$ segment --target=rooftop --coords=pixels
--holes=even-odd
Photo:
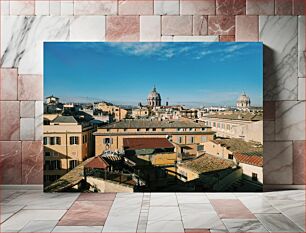
[[[234,153],[238,153],[243,154],[249,156],[253,155],[254,156],[263,156],[263,147],[261,144],[253,142],[247,142],[241,139],[233,138],[229,138],[231,139],[217,139],[213,140],[214,143],[219,144],[226,147],[226,148]]]
[[[127,150],[131,150],[148,149],[168,148],[174,148],[174,146],[165,138],[124,138],[123,141],[124,148]]]
[[[260,167],[263,167],[263,156],[259,156],[253,155],[242,154],[238,152],[237,152],[233,154],[235,158],[239,163],[243,163]]]
[[[198,158],[181,163],[180,166],[187,168],[198,174],[206,173],[211,172],[222,170],[229,168],[236,166],[235,165],[234,161],[229,160],[211,155],[207,154],[198,157]]]
[[[105,168],[109,167],[109,165],[104,159],[99,156],[94,157],[89,163],[88,163],[83,167],[88,168],[94,168],[107,169]]]
[[[253,121],[259,121],[263,120],[263,115],[261,114],[255,114],[251,113],[247,112],[249,113],[219,113],[215,114],[207,115],[204,117],[211,118],[216,118],[223,119],[236,120]]]
[[[78,122],[75,118],[74,116],[64,116],[60,115],[58,116],[51,122],[56,123],[78,123]]]
[[[165,120],[161,121],[155,120],[148,120],[135,119],[131,120],[124,120],[110,124],[100,127],[103,128],[111,129],[134,128],[210,128],[206,126],[204,122],[197,123],[192,121],[186,120]]]

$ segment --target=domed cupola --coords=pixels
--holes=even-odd
[[[241,94],[237,100],[236,105],[238,109],[242,109],[249,108],[251,104],[250,97],[248,96],[244,93],[242,94]]]
[[[155,85],[153,89],[149,94],[147,100],[149,106],[154,107],[161,106],[161,98],[160,94],[156,91]]]

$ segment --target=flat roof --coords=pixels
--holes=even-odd
[[[135,128],[210,128],[212,127],[207,127],[204,122],[199,122],[199,123],[187,120],[165,120],[161,121],[157,120],[149,120],[135,119],[133,120],[124,120],[117,122],[112,123],[101,127],[99,128],[114,129]]]
[[[203,117],[210,118],[226,119],[233,120],[251,121],[259,121],[263,120],[263,116],[262,114],[244,113],[232,113],[228,114],[224,113],[214,114],[206,115]]]
[[[235,165],[234,161],[215,156],[208,154],[204,154],[199,157],[195,159],[184,162],[178,165],[180,166],[189,169],[194,172],[198,174],[206,173],[216,171],[223,170],[225,169],[234,167]]]

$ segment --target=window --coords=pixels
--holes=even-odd
[[[182,143],[183,142],[183,138],[182,137],[178,137],[178,143]]]
[[[217,123],[217,128],[220,128],[220,123]]]
[[[153,128],[152,131],[156,131],[156,128]]]
[[[177,128],[177,131],[183,131],[183,128]]]
[[[49,138],[50,140],[50,145],[55,145],[55,137],[51,137]]]
[[[146,131],[149,131],[149,128],[146,128]]]
[[[51,161],[47,161],[45,162],[45,166],[46,170],[56,170],[60,169],[61,166],[59,165],[61,165],[60,160],[53,160]]]
[[[252,173],[252,180],[254,181],[258,181],[258,175],[256,173]]]
[[[57,145],[61,145],[61,138],[60,137],[56,137],[56,143]]]
[[[79,137],[75,136],[71,136],[70,139],[70,145],[75,145],[79,144]]]
[[[205,128],[203,128],[200,130],[204,131],[207,129]],[[207,124],[207,123],[206,122],[206,124]]]
[[[189,143],[194,143],[194,138],[195,137],[191,136],[189,138]]]
[[[48,139],[49,138],[45,137],[43,139],[43,144],[46,145],[48,144]]]
[[[112,144],[112,138],[104,138],[103,141],[104,144]]]
[[[137,129],[138,133],[140,130],[138,127]]]
[[[126,128],[122,130],[125,132],[128,130]]]
[[[45,154],[45,156],[51,156],[51,153],[48,151],[46,151]]]
[[[87,135],[83,135],[83,143],[87,143]]]
[[[69,168],[72,169],[76,167],[77,165],[77,160],[70,160],[69,163]]]
[[[214,121],[213,123],[213,127],[216,127],[216,123]]]
[[[204,149],[204,145],[198,145],[197,147],[197,151],[203,151]]]
[[[201,136],[201,142],[206,142],[207,140],[206,136]]]
[[[230,154],[228,155],[228,159],[229,159],[233,160],[233,156],[234,155]]]

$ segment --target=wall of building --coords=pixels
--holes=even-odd
[[[88,176],[86,179],[87,183],[88,183],[93,187],[94,187],[100,191],[98,192],[134,192],[133,188],[126,185],[124,185],[109,181],[93,177]]]
[[[243,174],[247,176],[245,177],[251,180],[252,176],[252,173],[256,173],[257,175],[258,181],[261,183],[263,183],[263,168],[261,167],[251,165],[243,163],[239,163],[239,165],[242,169],[243,170]]]
[[[304,0],[298,0],[230,0],[226,1],[214,0],[191,1],[187,0],[155,0],[121,1],[119,5],[117,0],[101,1],[86,1],[74,0],[66,1],[40,0],[14,1],[1,1],[1,47],[2,61],[1,65],[0,106],[0,139],[1,169],[5,174],[0,181],[5,184],[42,184],[42,149],[43,77],[42,41],[186,41],[262,41],[264,45],[264,119],[264,183],[268,185],[280,185],[305,184],[304,176],[305,120],[305,67],[304,58],[305,48],[304,15]]]

